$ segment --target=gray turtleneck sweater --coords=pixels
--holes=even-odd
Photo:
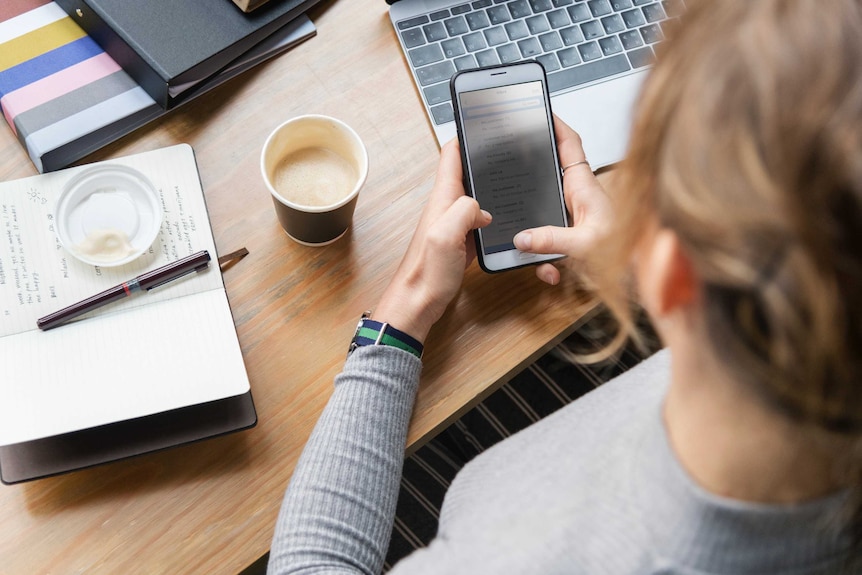
[[[391,574],[634,574],[794,574],[838,574],[848,553],[849,541],[836,533],[836,516],[848,493],[796,506],[759,505],[721,498],[704,491],[686,474],[670,448],[660,412],[669,379],[670,355],[664,350],[614,380],[481,454],[461,471],[446,494],[436,539],[395,566]],[[268,573],[380,573],[392,527],[407,429],[421,369],[419,359],[391,347],[375,346],[356,349],[336,381],[335,390],[304,451],[285,496],[272,544]]]

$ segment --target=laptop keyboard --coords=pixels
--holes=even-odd
[[[666,28],[684,11],[684,0],[477,0],[397,22],[396,27],[434,123],[438,125],[454,120],[449,84],[450,78],[456,71],[530,59],[538,60],[546,69],[549,90],[552,94],[650,65],[655,57],[654,49],[663,40]]]

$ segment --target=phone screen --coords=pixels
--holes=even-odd
[[[463,129],[463,144],[466,150],[474,195],[481,207],[492,214],[494,222],[480,231],[484,254],[491,254],[514,249],[513,237],[524,229],[546,225],[565,226],[558,184],[554,142],[545,105],[543,84],[540,80],[464,92],[460,93],[460,110]]]

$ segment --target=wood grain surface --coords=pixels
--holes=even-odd
[[[247,247],[249,255],[225,272],[225,280],[259,418],[256,428],[231,435],[70,474],[14,486],[0,486],[0,574],[81,573],[236,574],[268,550],[282,495],[302,448],[331,391],[360,313],[373,307],[405,249],[432,184],[440,152],[399,48],[383,0],[341,1],[321,4],[311,13],[319,34],[314,38],[148,125],[86,159],[91,162],[186,142],[194,147],[220,254]],[[550,288],[536,280],[532,268],[486,276],[475,264],[468,270],[462,291],[427,340],[421,389],[408,438],[412,450],[564,337],[593,305],[572,283]],[[353,126],[368,147],[371,167],[349,233],[338,242],[323,248],[306,248],[291,241],[281,230],[259,171],[259,152],[268,133],[285,119],[307,113],[329,114]],[[0,178],[7,180],[37,173],[8,127],[0,128]]]

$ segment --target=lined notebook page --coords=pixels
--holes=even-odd
[[[46,332],[30,331],[10,338],[1,345],[3,361],[0,389],[0,445],[7,445],[116,422],[242,394],[250,390],[225,292],[215,290],[188,297],[164,301],[130,312],[73,324]]]
[[[247,393],[249,385],[220,272],[214,260],[207,272],[197,273],[93,312],[88,317],[46,332],[36,329],[35,319],[154,268],[206,248],[215,259],[215,247],[191,147],[182,145],[110,161],[134,167],[151,178],[162,199],[165,216],[160,235],[148,254],[121,268],[99,268],[78,262],[60,247],[53,229],[52,209],[63,183],[81,168],[0,184],[0,319],[0,358],[0,445],[18,443]]]
[[[0,338],[35,329],[37,319],[155,268],[204,249],[215,259],[216,254],[203,195],[192,150],[188,145],[180,145],[102,163],[121,164],[135,168],[150,178],[160,196],[164,217],[158,237],[146,254],[130,263],[120,267],[97,267],[79,261],[62,248],[56,235],[53,212],[64,184],[87,166],[78,167],[0,184],[0,320]],[[224,286],[220,274],[207,272],[194,275],[101,309],[93,314],[100,316]]]

